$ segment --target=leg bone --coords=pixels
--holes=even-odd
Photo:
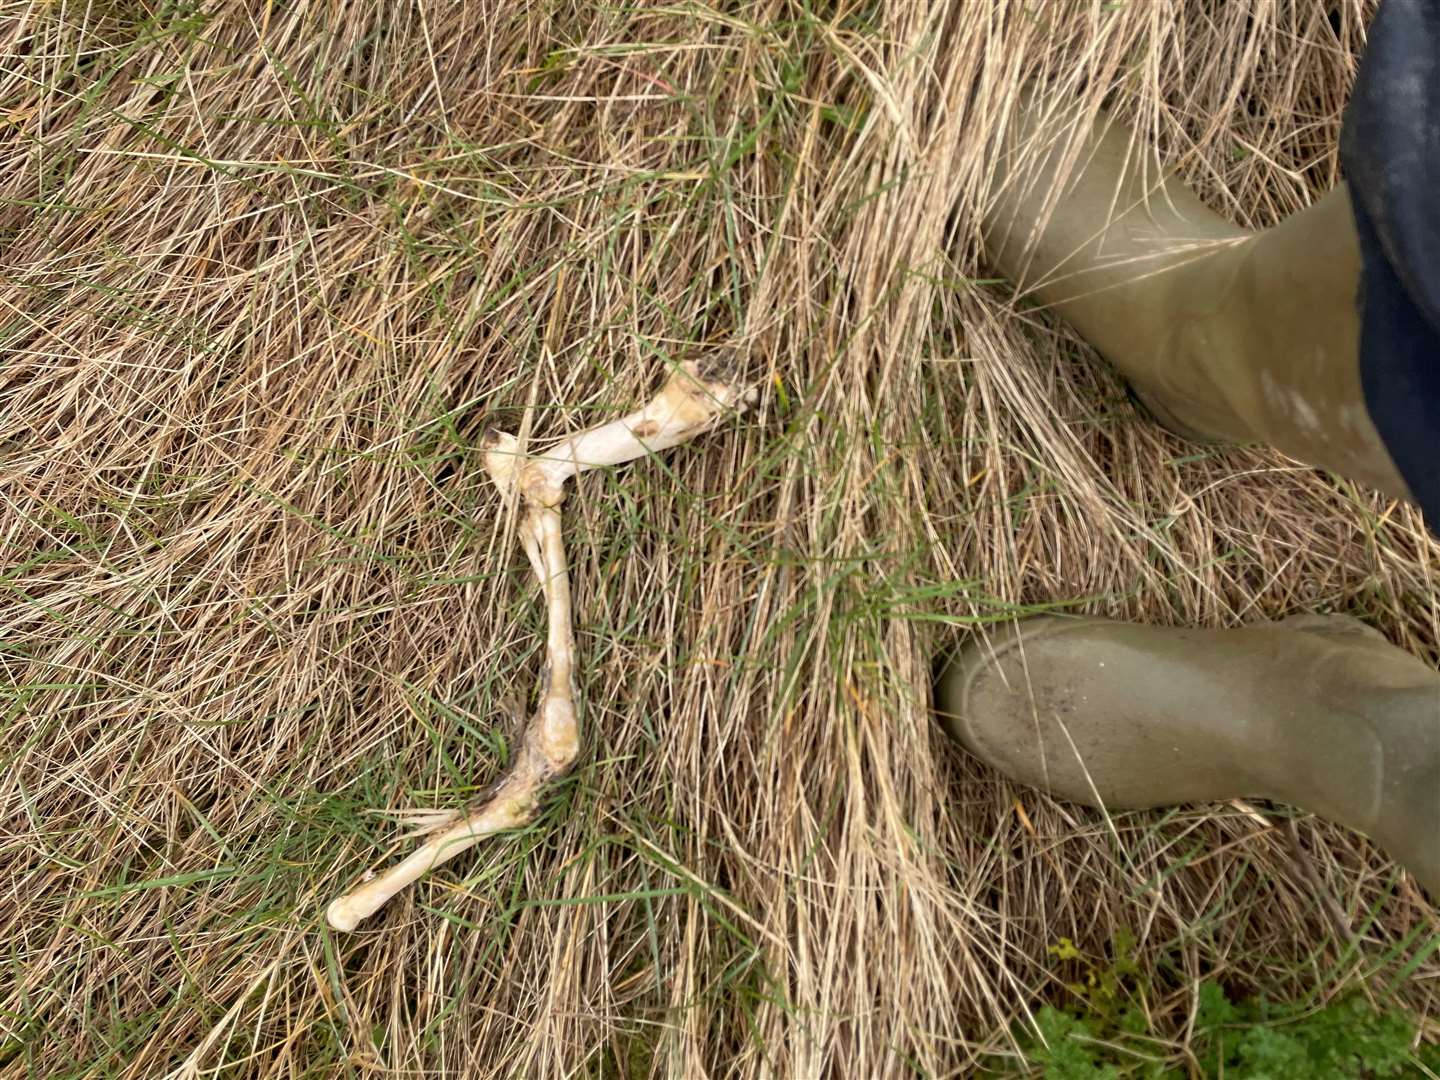
[[[656,396],[641,409],[625,417],[566,438],[541,455],[523,456],[513,435],[491,431],[486,439],[485,465],[495,483],[504,494],[518,493],[524,505],[517,533],[542,587],[547,609],[547,657],[538,707],[527,727],[514,763],[490,794],[461,820],[446,823],[404,860],[329,904],[326,919],[335,930],[349,931],[425,873],[491,835],[529,823],[538,811],[540,792],[549,781],[569,771],[578,753],[574,684],[574,648],[568,568],[560,531],[564,481],[585,470],[624,462],[679,445],[714,427],[730,411],[743,408],[750,398],[737,380],[686,363],[674,372]]]

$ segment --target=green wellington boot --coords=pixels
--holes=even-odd
[[[1264,442],[1299,460],[1337,472],[1401,498],[1408,491],[1364,408],[1358,359],[1360,255],[1347,192],[1342,186],[1272,230],[1248,233],[1209,211],[1178,179],[1156,175],[1127,128],[1106,116],[1083,138],[1069,167],[1063,141],[1041,145],[1039,109],[1025,102],[999,158],[994,198],[984,216],[985,245],[992,262],[1026,293],[1058,312],[1121,371],[1155,419],[1179,434],[1209,441]]]
[[[1222,631],[1151,627],[1096,618],[1032,617],[984,642],[975,639],[948,661],[937,688],[937,710],[944,725],[968,750],[1012,779],[1076,802],[1116,810],[1259,796],[1287,803],[1367,834],[1440,899],[1440,673],[1386,641],[1379,633],[1346,616],[1301,616],[1279,622]]]
[[[937,689],[938,708],[949,731],[974,754],[1016,780],[1095,807],[1136,808],[1249,796],[1273,797],[1368,833],[1440,898],[1440,675],[1352,619],[1310,617],[1226,632],[1154,628],[1096,619],[1030,618],[987,643],[973,642],[950,659]],[[1360,260],[1348,196],[1342,187],[1268,232],[1249,234],[1210,212],[1174,177],[1147,179],[1130,131],[1107,118],[1082,138],[1071,166],[1062,144],[1041,145],[1039,112],[1026,102],[1005,146],[984,227],[990,258],[1026,293],[1055,309],[1120,370],[1151,414],[1178,434],[1213,441],[1259,441],[1402,498],[1409,494],[1365,409],[1358,365]]]

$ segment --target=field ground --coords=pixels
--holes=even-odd
[[[982,1059],[1019,1073],[1014,1044],[1042,1004],[1074,1004],[1067,983],[1125,960],[1122,994],[1143,1016],[1148,1058],[1186,1068],[1201,985],[1315,1005],[1351,992],[1421,1019],[1436,1015],[1440,922],[1409,880],[1362,838],[1262,803],[1104,816],[1014,788],[949,745],[927,714],[931,656],[999,620],[1050,608],[1211,627],[1302,611],[1347,610],[1434,663],[1440,631],[1439,552],[1414,512],[1262,450],[1187,446],[1135,415],[1118,380],[1067,330],[987,276],[975,228],[995,137],[1019,86],[1039,78],[1074,117],[1107,96],[1216,207],[1251,226],[1277,221],[1337,181],[1335,141],[1370,5],[1352,0],[1066,3],[913,1],[698,3],[9,1],[0,6],[0,583],[0,747],[0,1077],[972,1076]],[[691,447],[581,480],[568,503],[585,726],[581,763],[533,827],[456,859],[352,936],[324,929],[323,904],[405,846],[381,809],[461,806],[497,774],[537,681],[544,614],[474,448],[487,422],[554,436],[631,408],[680,359],[723,350],[763,388],[754,410]]]

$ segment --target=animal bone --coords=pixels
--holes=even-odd
[[[541,585],[548,616],[547,659],[542,673],[540,701],[511,766],[484,799],[462,818],[457,812],[425,830],[434,834],[400,863],[333,901],[326,910],[327,921],[335,930],[350,931],[406,886],[488,836],[529,823],[538,811],[540,792],[549,781],[569,771],[578,755],[570,582],[561,533],[561,506],[566,480],[588,469],[619,464],[682,444],[713,428],[728,412],[743,409],[751,398],[733,372],[705,369],[690,361],[680,365],[649,404],[623,418],[566,438],[541,455],[523,455],[515,436],[490,429],[486,434],[484,464],[504,496],[519,495],[523,508],[517,534]]]

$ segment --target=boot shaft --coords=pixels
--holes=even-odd
[[[1125,375],[1143,402],[1171,429],[1213,441],[1267,443],[1300,460],[1333,470],[1403,498],[1408,492],[1365,409],[1359,366],[1359,251],[1348,196],[1342,186],[1274,229],[1250,234],[1211,212],[1176,178],[1158,173],[1124,126],[1107,117],[1073,140],[1043,142],[1052,124],[1026,101],[1000,159],[994,199],[984,219],[987,252],[1022,291],[1056,310]]]

